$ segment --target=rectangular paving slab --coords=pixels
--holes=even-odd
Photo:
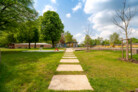
[[[73,59],[78,57],[61,57],[64,58],[66,58]]]
[[[68,56],[73,57],[75,57],[75,55],[64,55],[64,57]]]
[[[60,62],[63,63],[79,63],[79,60],[77,59],[61,59]]]
[[[74,53],[69,53],[71,54],[66,53],[63,55],[74,55]]]
[[[67,90],[65,91],[70,90],[70,91],[73,90],[71,91],[84,90],[93,90],[93,89],[88,81],[87,77],[85,76],[87,75],[54,75],[48,88],[49,89],[53,90],[62,91]]]
[[[82,67],[80,65],[74,64],[60,64],[57,69],[57,71],[83,71]]]

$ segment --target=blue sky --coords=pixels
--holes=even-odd
[[[91,30],[93,31],[91,37],[93,39],[97,38],[98,37],[102,37],[105,39],[109,39],[109,35],[115,32],[119,33],[121,37],[124,37],[122,33],[121,35],[120,29],[115,26],[112,22],[112,18],[115,10],[121,9],[123,0],[33,0],[35,1],[34,5],[35,9],[39,12],[39,15],[44,15],[42,14],[48,10],[55,11],[59,14],[59,15],[64,25],[64,31],[69,31],[72,35],[73,33],[74,38],[76,38],[79,43],[83,42],[85,35],[85,31],[87,26],[90,25]],[[133,25],[132,28],[132,32],[130,36],[130,37],[134,37],[138,38],[138,27],[137,29],[138,21],[138,16],[136,15],[133,19],[131,24]],[[138,0],[127,0],[128,4],[133,8],[134,8],[138,7]]]

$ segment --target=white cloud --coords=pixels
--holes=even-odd
[[[79,44],[83,42],[85,37],[85,35],[81,33],[76,33],[78,34],[74,35],[74,37],[77,41]]]
[[[56,3],[56,0],[51,0],[52,3]]]
[[[122,30],[113,24],[112,19],[113,21],[113,17],[115,13],[116,8],[117,9],[121,9],[122,8],[120,3],[122,3],[118,1],[120,0],[86,0],[84,7],[84,11],[86,14],[90,14],[92,15],[88,18],[89,22],[93,24],[93,27],[92,28],[97,31],[97,34],[93,37],[91,38],[103,37],[104,39],[108,39],[110,34],[112,34],[114,32],[120,33],[121,30],[122,32]],[[131,24],[133,28],[134,25],[134,27],[138,26],[135,24],[138,24],[138,14],[136,17],[132,19]],[[132,34],[128,36],[133,37],[137,37],[138,39],[138,29],[134,28]],[[124,35],[122,34],[119,35],[122,37],[124,37]],[[138,7],[138,5],[136,6],[132,6],[134,7]]]
[[[68,12],[66,15],[67,18],[70,18],[71,16],[70,12],[69,14]]]
[[[50,5],[46,5],[44,9],[42,10],[42,14],[43,13],[49,10],[52,11],[56,11],[56,9]]]
[[[93,13],[94,12],[98,10],[100,6],[101,9],[103,7],[99,5],[107,2],[111,0],[86,0],[84,8],[84,12],[87,14]]]
[[[130,37],[134,37],[138,39],[138,28],[136,29],[132,29],[132,33],[131,31]]]
[[[74,37],[76,38],[82,36],[82,34],[80,33],[76,34]]]
[[[80,1],[73,9],[72,7],[73,12],[76,12],[77,10],[82,8],[82,3]]]

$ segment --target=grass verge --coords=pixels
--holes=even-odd
[[[56,69],[63,54],[62,52],[52,53],[48,52],[50,53],[37,53],[33,52],[31,53],[16,51],[5,51],[7,52],[2,52],[2,61],[0,64],[0,92],[49,92],[48,87],[52,77],[55,73]]]
[[[117,59],[121,57],[121,52],[119,51],[94,51],[88,52],[82,51],[79,51],[75,52],[75,54],[78,58],[84,70],[84,71],[88,78],[91,84],[95,91],[93,92],[128,92],[132,90],[135,90],[135,88],[138,88],[138,64],[131,63],[129,62],[124,62]],[[137,58],[138,58],[138,55],[135,55],[132,57]]]

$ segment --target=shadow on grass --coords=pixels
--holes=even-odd
[[[10,51],[11,52],[5,51],[7,52],[2,52],[2,61],[0,64],[0,92],[20,92],[24,90],[25,92],[28,90],[29,92],[33,92],[30,90],[38,90],[42,89],[37,86],[39,85],[43,86],[44,85],[40,85],[45,82],[45,80],[50,80],[53,75],[58,64],[58,59],[60,59],[62,55],[63,54],[55,53],[39,53],[35,52],[31,53],[25,53],[17,51],[16,52]],[[46,88],[48,85],[48,81],[47,84],[44,84]],[[43,80],[44,82],[42,82]]]

